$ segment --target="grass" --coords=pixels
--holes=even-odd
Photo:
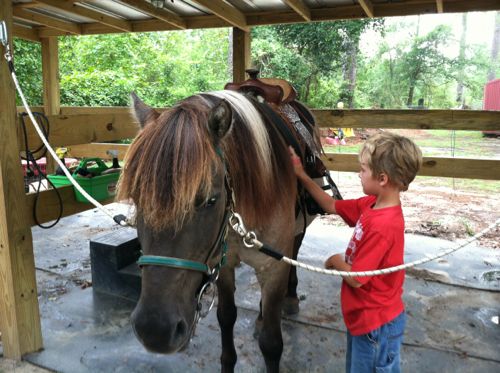
[[[497,194],[500,189],[500,181],[492,180],[466,179],[449,178],[439,177],[421,176],[417,176],[417,179],[420,185],[427,186],[433,186],[448,187],[457,190],[465,191]]]
[[[436,130],[393,130],[395,132],[413,139],[417,145],[421,148],[424,156],[451,157],[485,159],[500,159],[500,138],[492,138],[484,137],[480,131],[462,131]],[[440,186],[449,187],[455,190],[481,192],[497,194],[500,189],[500,181],[492,180],[466,179],[458,179],[439,177],[431,177],[419,176],[418,179],[422,185],[433,186]],[[358,154],[363,142],[356,138],[346,138],[347,145],[324,145],[324,149],[326,153],[349,153]]]
[[[436,130],[396,130],[394,131],[413,139],[418,146],[422,149],[424,156],[436,156],[469,158],[500,159],[500,139],[483,137],[481,131],[462,131]],[[346,138],[347,145],[324,145],[325,152],[330,153],[353,153],[357,154],[363,142],[356,138]]]

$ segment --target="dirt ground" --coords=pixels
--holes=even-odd
[[[402,194],[402,201],[406,224],[406,233],[413,233],[453,240],[466,239],[480,232],[500,218],[500,181],[455,179],[432,177],[417,177],[408,191]],[[356,198],[362,195],[359,179],[354,173],[331,172],[334,179],[345,198]],[[479,143],[461,144],[461,147],[477,147],[478,155],[473,157],[482,158],[481,154],[487,154],[487,158],[500,159],[500,137],[494,138],[483,137]],[[480,245],[486,247],[500,249],[499,227],[479,238]],[[356,137],[347,138],[347,145],[361,144],[364,140],[380,130],[376,129],[355,130]],[[429,132],[422,130],[393,130],[399,134],[409,137],[418,143],[429,138]],[[425,157],[430,150],[432,155],[441,154],[449,156],[449,144],[443,143],[443,148],[421,148]],[[332,224],[344,224],[338,217],[321,217]]]
[[[478,233],[496,221],[500,216],[500,193],[459,189],[461,187],[453,184],[453,180],[442,178],[432,178],[419,177],[411,184],[410,189],[402,194],[402,202],[406,225],[406,233],[419,234],[453,240],[465,239]],[[334,179],[345,198],[356,198],[362,195],[359,180],[356,175],[344,173],[333,173]],[[500,233],[498,227],[479,239],[481,246],[500,249]],[[336,216],[326,216],[321,218],[335,225],[345,224]]]

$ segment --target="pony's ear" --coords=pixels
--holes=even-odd
[[[160,114],[155,110],[147,105],[133,92],[131,94],[132,103],[135,115],[140,124],[141,128],[144,128],[149,122],[157,119]]]
[[[229,105],[226,100],[223,99],[210,111],[208,119],[208,127],[211,134],[216,144],[222,139],[229,129],[231,125],[232,121],[232,111]]]

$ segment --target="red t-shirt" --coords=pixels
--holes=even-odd
[[[356,226],[354,232],[345,254],[345,259],[352,267],[351,271],[366,271],[380,269],[399,265],[404,262],[404,220],[401,205],[378,209],[371,209],[376,201],[376,196],[368,196],[355,200],[337,200],[335,206],[337,212],[350,227]],[[402,296],[405,273],[401,270],[390,274],[355,278],[362,286],[355,288],[343,281],[341,291],[341,303],[345,324],[350,333],[355,336],[365,334],[392,320],[404,310]]]

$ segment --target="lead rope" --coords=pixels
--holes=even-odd
[[[500,219],[497,219],[494,223],[468,239],[463,243],[455,247],[443,251],[437,254],[422,259],[396,266],[370,271],[353,272],[345,271],[331,270],[306,264],[292,259],[285,256],[258,240],[255,231],[247,231],[239,214],[233,212],[230,217],[229,222],[234,231],[241,237],[244,245],[249,248],[256,248],[261,252],[279,261],[285,262],[291,265],[315,272],[330,275],[348,277],[363,277],[388,274],[426,263],[450,254],[468,245],[486,234],[497,227],[500,223]]]
[[[76,181],[50,145],[45,137],[36,120],[27,102],[16,76],[13,60],[7,35],[7,31],[5,21],[0,21],[0,40],[6,50],[4,56],[7,61],[13,82],[31,121],[38,135],[53,158],[61,168],[66,176],[76,189],[91,203],[100,210],[111,218],[118,224],[122,226],[128,226],[132,225],[123,214],[114,215],[100,203],[87,193]]]

